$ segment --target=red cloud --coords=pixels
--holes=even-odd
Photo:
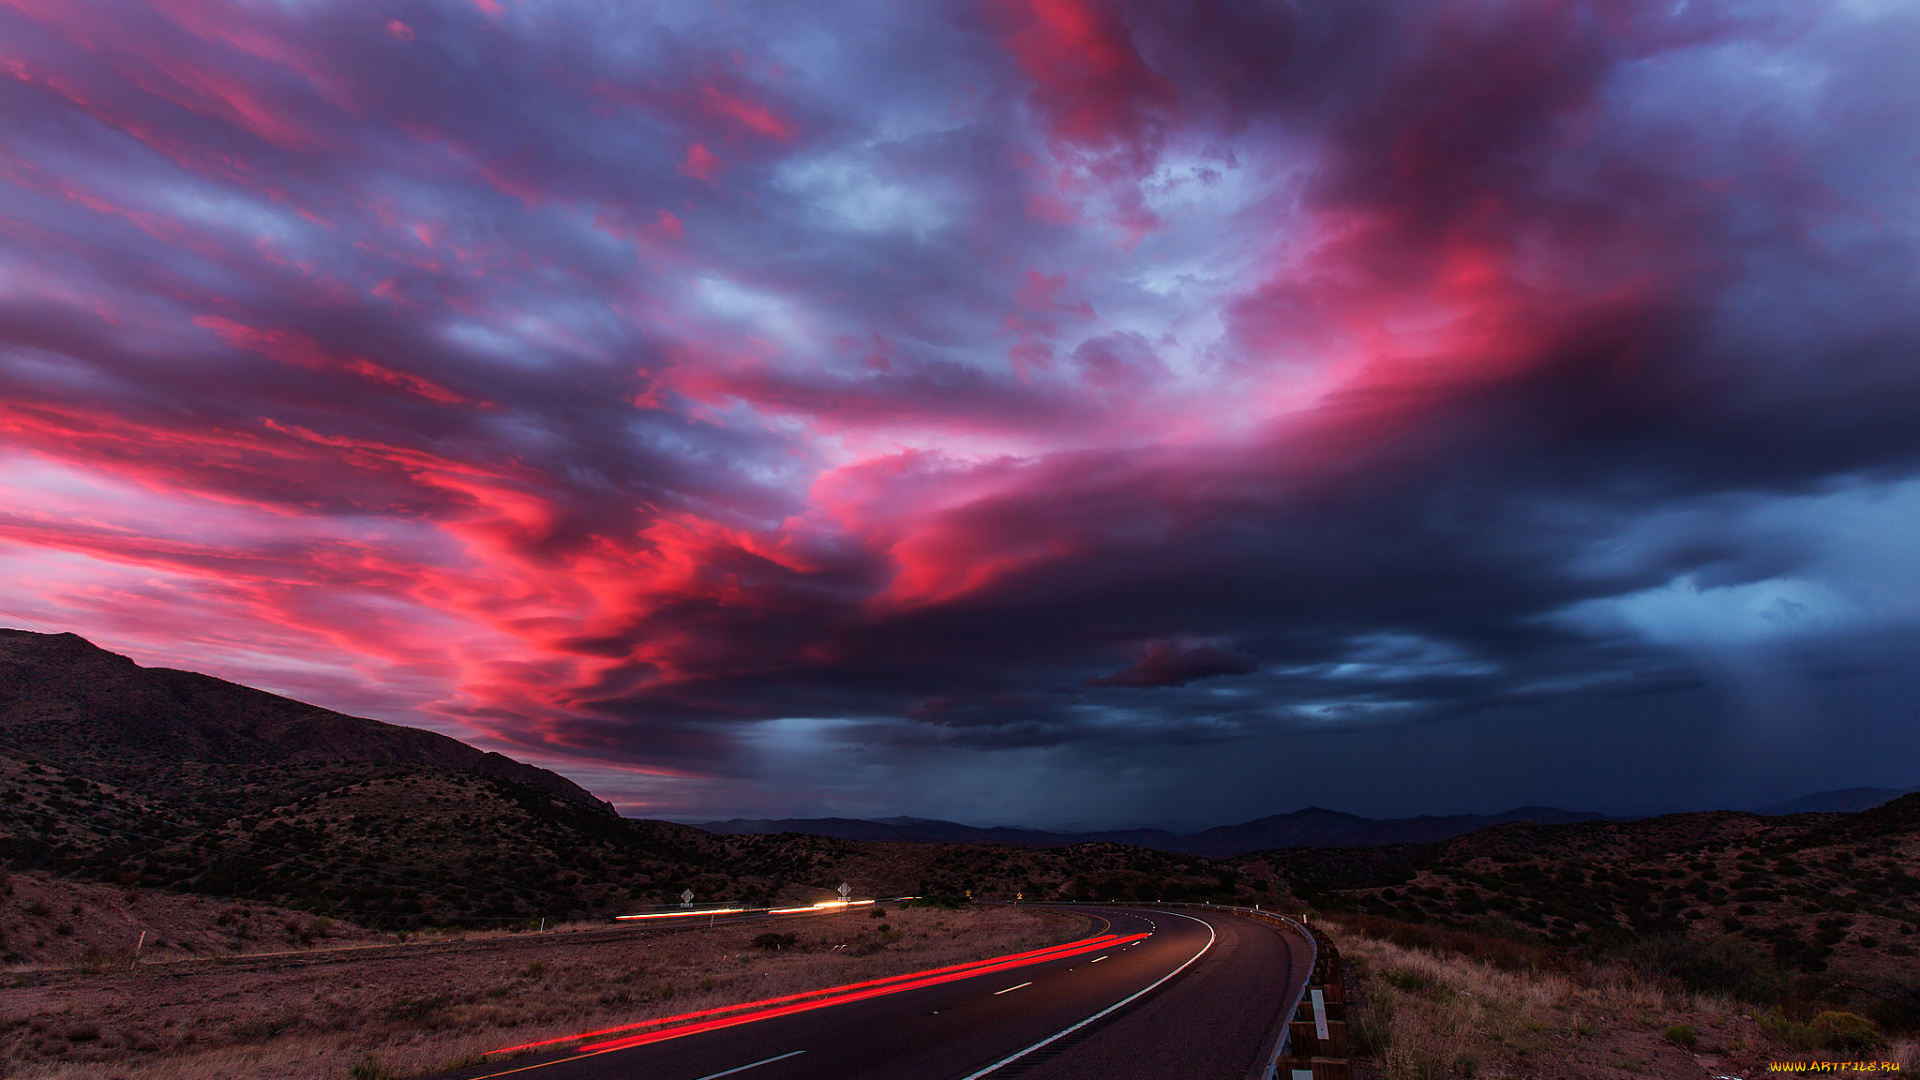
[[[680,173],[710,184],[719,173],[722,167],[720,160],[701,143],[694,143],[689,148],[678,169]]]
[[[1018,27],[1006,38],[1006,47],[1036,86],[1031,97],[1055,140],[1096,151],[1119,149],[1138,151],[1171,116],[1177,99],[1172,85],[1145,65],[1126,26],[1110,8],[1094,0],[1007,0],[1004,8]]]
[[[438,404],[472,404],[472,400],[422,377],[381,365],[358,354],[332,352],[311,336],[290,328],[267,328],[247,326],[218,316],[199,316],[192,319],[195,324],[211,330],[228,345],[257,353],[279,362],[313,371],[346,373]]]
[[[754,132],[778,140],[789,139],[794,133],[794,125],[764,106],[751,103],[710,86],[701,87],[701,97],[707,108],[712,112],[738,122]]]

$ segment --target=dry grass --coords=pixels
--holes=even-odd
[[[1472,959],[1401,946],[1351,931],[1334,920],[1324,924],[1335,936],[1343,955],[1354,961],[1369,1008],[1357,1020],[1357,1037],[1370,1051],[1386,1080],[1438,1080],[1443,1077],[1526,1078],[1569,1080],[1593,1078],[1759,1076],[1769,1060],[1837,1060],[1837,1055],[1796,1053],[1770,1039],[1747,1007],[1723,999],[1674,992],[1623,968],[1611,967],[1567,973],[1502,969]],[[1879,1058],[1920,1066],[1913,1043],[1897,1043]]]
[[[965,911],[896,908],[879,920],[857,912],[773,924],[755,923],[610,941],[566,934],[471,942],[472,948],[332,959],[322,963],[210,965],[184,978],[153,973],[70,974],[0,991],[0,1071],[14,1080],[256,1080],[261,1077],[345,1078],[353,1066],[369,1058],[399,1077],[451,1068],[494,1048],[664,1015],[813,989],[1048,945],[1082,935],[1087,924],[1078,918],[1033,909],[993,908]],[[775,930],[797,935],[796,947],[773,952],[751,946],[753,937]]]
[[[127,888],[33,872],[0,873],[0,973],[20,975],[50,968],[129,966],[139,945],[139,960],[145,964],[209,956],[233,956],[320,947],[343,947],[398,939],[349,924],[267,905],[155,890]]]

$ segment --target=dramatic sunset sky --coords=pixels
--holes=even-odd
[[[144,663],[197,669],[356,714],[425,726],[568,773],[633,814],[679,817],[900,814],[1037,825],[1234,821],[1316,803],[1373,815],[1497,810],[1523,802],[1615,811],[1754,805],[1828,787],[1920,784],[1920,4],[1385,0],[684,0],[0,0],[0,623],[82,635]]]

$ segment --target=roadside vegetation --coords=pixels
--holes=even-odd
[[[1242,861],[1249,872],[1281,875],[1298,897],[1370,943],[1355,949],[1384,965],[1376,976],[1385,1014],[1417,1036],[1399,1040],[1394,1076],[1492,1075],[1487,1069],[1527,1070],[1551,1057],[1577,1054],[1587,1068],[1677,1076],[1680,1061],[1782,1060],[1859,1060],[1910,1052],[1920,1025],[1920,796],[1909,796],[1863,813],[1768,818],[1738,813],[1683,814],[1632,822],[1595,822],[1561,826],[1505,825],[1441,843],[1368,849],[1277,851]],[[1602,1035],[1569,1036],[1562,1012]],[[1501,974],[1484,988],[1463,964]],[[1489,993],[1513,1007],[1491,1011]],[[1742,1075],[1730,1064],[1713,1075]],[[1429,969],[1449,964],[1446,979]],[[1472,1035],[1481,1022],[1493,1035]]]
[[[1449,1077],[1627,1080],[1634,1077],[1757,1076],[1773,1061],[1897,1061],[1905,1071],[1920,1066],[1920,1044],[1909,1035],[1891,1034],[1860,1014],[1814,1006],[1794,1009],[1747,1000],[1726,989],[1690,986],[1658,948],[1603,958],[1583,958],[1535,942],[1363,916],[1322,919],[1355,969],[1365,1008],[1358,1010],[1353,1033],[1359,1052],[1371,1056],[1385,1080],[1438,1080]]]

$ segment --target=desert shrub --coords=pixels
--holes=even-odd
[[[1910,1032],[1920,1029],[1920,981],[1915,981],[1894,989],[1862,1008],[1861,1012],[1883,1030],[1891,1031]]]
[[[349,1074],[350,1080],[398,1080],[397,1075],[379,1064],[373,1057],[369,1056],[350,1068]]]
[[[1849,1052],[1864,1052],[1885,1048],[1886,1041],[1872,1021],[1855,1013],[1840,1011],[1826,1011],[1817,1015],[1811,1025],[1825,1049]]]
[[[293,1017],[281,1017],[236,1022],[227,1026],[227,1037],[240,1042],[254,1042],[266,1040],[285,1030],[294,1023]]]
[[[1795,1052],[1812,1052],[1823,1048],[1822,1036],[1809,1024],[1797,1023],[1785,1017],[1773,1016],[1760,1020],[1762,1030]]]
[[[1741,939],[1732,937],[1696,938],[1680,933],[1633,943],[1624,950],[1623,959],[1649,976],[1671,978],[1693,992],[1729,996],[1757,1004],[1776,1001],[1782,989],[1782,978],[1772,962]]]
[[[1666,1026],[1662,1031],[1663,1036],[1676,1045],[1691,1050],[1697,1046],[1698,1040],[1695,1030],[1691,1025],[1680,1023]]]
[[[769,951],[774,951],[795,946],[798,940],[796,935],[791,933],[776,933],[771,932],[758,935],[750,942],[753,947]]]
[[[1389,971],[1384,976],[1385,981],[1396,988],[1407,992],[1418,992],[1427,989],[1431,984],[1431,980],[1416,972],[1404,971]]]
[[[404,997],[389,1003],[385,1015],[389,1023],[405,1026],[432,1026],[444,1009],[453,1002],[450,994],[434,994],[414,997]]]
[[[1503,921],[1494,922],[1470,932],[1406,922],[1381,916],[1342,914],[1339,921],[1355,932],[1389,941],[1404,948],[1418,949],[1477,960],[1505,970],[1561,970],[1570,966],[1565,955],[1533,942],[1531,932]]]

